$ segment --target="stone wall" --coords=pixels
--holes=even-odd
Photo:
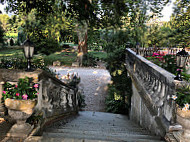
[[[171,99],[170,99],[175,92],[174,75],[170,73],[149,61],[139,55],[135,55],[137,54],[128,48],[126,51],[126,67],[132,79],[133,83],[133,93],[131,103],[131,109],[130,118],[138,123],[145,128],[149,129],[153,133],[157,135],[164,136],[169,130],[170,125],[174,124],[176,120],[175,115],[175,102]]]

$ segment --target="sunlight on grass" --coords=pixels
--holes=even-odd
[[[5,50],[1,50],[0,53],[0,57],[12,57],[23,56],[24,54],[22,49],[7,49]]]
[[[40,54],[36,55],[34,55],[34,58],[43,58],[46,65],[52,65],[54,61],[60,61],[61,63],[61,65],[71,66],[74,61],[76,61],[77,55],[75,52],[55,52],[55,53],[48,55],[48,56]],[[4,50],[0,50],[0,59],[6,57],[6,58],[23,57],[24,55],[23,50],[21,49],[6,49]]]
[[[104,59],[103,60],[107,58],[107,53],[105,52],[91,51],[88,52],[91,54],[95,57],[100,59]]]

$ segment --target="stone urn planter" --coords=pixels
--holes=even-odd
[[[16,124],[14,124],[8,133],[7,136],[23,138],[25,138],[29,135],[33,128],[30,124],[26,123],[25,123],[27,119],[28,118],[32,115],[33,111],[33,109],[36,105],[37,101],[35,100],[21,100],[11,99],[7,98],[5,101],[5,105],[8,109],[8,113],[15,121],[16,119]]]
[[[182,125],[184,131],[182,135],[182,138],[184,142],[190,142],[190,110],[185,111],[180,109],[181,108],[177,108],[177,122],[181,125]]]

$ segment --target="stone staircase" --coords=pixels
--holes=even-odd
[[[42,136],[38,137],[33,136],[28,139],[27,138],[27,142],[31,141],[32,142],[36,141],[47,142],[106,142],[110,141],[115,142],[163,142],[159,136],[156,136],[152,135],[146,130],[140,127],[136,124],[130,120],[129,121],[128,117],[123,115],[99,112],[81,111],[76,117],[69,120],[63,120],[53,124],[45,129]]]

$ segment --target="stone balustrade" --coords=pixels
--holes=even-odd
[[[35,108],[34,109],[34,114],[35,116],[39,116],[39,114],[42,118],[40,122],[38,122],[37,128],[33,131],[33,135],[34,135],[40,132],[46,124],[48,124],[61,117],[61,118],[65,116],[76,114],[78,111],[78,100],[77,96],[78,90],[77,85],[74,87],[69,86],[53,76],[47,72],[40,69],[37,70],[32,72],[26,72],[22,70],[16,70],[0,69],[0,99],[2,99],[3,84],[8,81],[9,82],[13,84],[17,83],[19,78],[31,77],[33,78],[35,83],[39,83],[39,88],[38,93],[37,104]],[[5,117],[6,118],[8,114],[6,113],[7,111],[4,105],[0,100],[0,110],[1,117]]]
[[[169,127],[174,124],[176,120],[175,115],[175,102],[171,98],[175,94],[175,90],[174,75],[170,73],[149,61],[140,55],[136,55],[136,53],[130,49],[126,49],[126,67],[132,79],[133,83],[133,94],[131,100],[131,107],[130,118],[138,122],[142,126],[148,129],[155,134],[163,136],[169,131]]]
[[[137,52],[135,53],[144,57],[148,56],[152,56],[154,52],[159,52],[157,51],[163,52],[164,50],[166,54],[171,54],[175,55],[177,52],[181,50],[181,48],[162,48],[164,47],[160,48],[156,48],[156,49],[152,47],[144,48],[141,47],[141,48],[136,49],[138,48],[132,48],[130,49],[134,51],[135,52]]]

